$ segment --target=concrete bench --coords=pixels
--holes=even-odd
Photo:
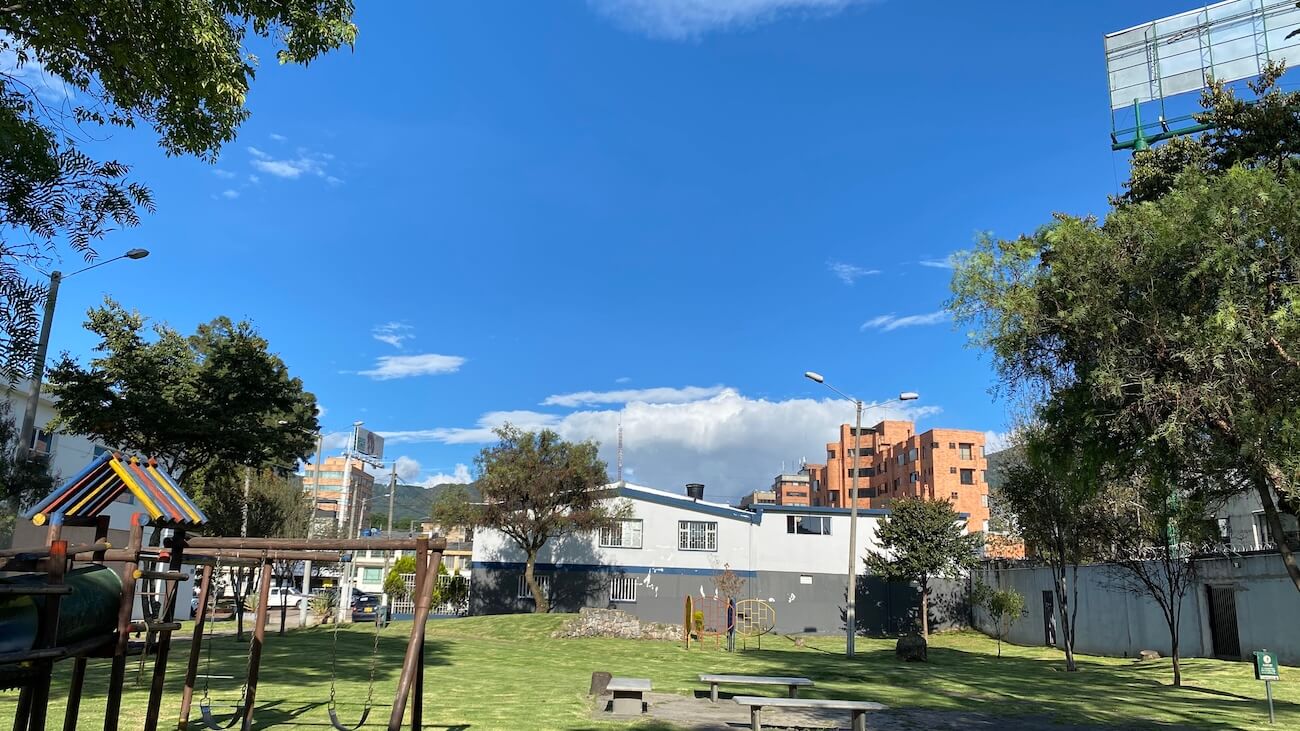
[[[715,703],[718,701],[718,689],[720,684],[763,685],[787,686],[789,698],[796,698],[798,687],[809,687],[814,685],[813,681],[807,678],[795,677],[740,675],[714,674],[699,674],[699,681],[710,684],[710,700]]]
[[[606,685],[606,690],[613,694],[612,713],[620,715],[642,715],[644,695],[652,690],[650,679],[615,677]]]
[[[751,731],[761,731],[761,709],[765,707],[840,710],[851,711],[852,727],[853,731],[866,731],[865,713],[887,708],[880,703],[861,701],[779,698],[748,696],[737,696],[733,700],[741,705],[749,706],[751,714]]]

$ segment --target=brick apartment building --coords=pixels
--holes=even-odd
[[[345,457],[339,456],[328,456],[321,464],[319,488],[316,517],[319,523],[341,526],[342,522],[339,513],[345,465],[350,468],[352,478],[348,481],[349,491],[349,514],[355,520],[361,501],[368,499],[374,495],[375,478],[364,469],[364,464],[354,458],[349,466]],[[304,468],[303,488],[305,492],[312,493],[317,477],[315,463],[307,463]]]
[[[860,435],[854,435],[852,425],[841,425],[838,442],[827,443],[827,464],[807,464],[800,474],[806,476],[812,506],[847,507],[854,450],[858,450],[858,508],[888,508],[895,498],[920,497],[949,500],[957,511],[968,514],[968,526],[971,531],[988,530],[989,514],[983,432],[954,429],[932,429],[916,435],[914,423],[909,421],[883,421],[872,427],[863,427]]]

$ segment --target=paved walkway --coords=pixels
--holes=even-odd
[[[1113,731],[1115,727],[1061,724],[1044,717],[995,717],[971,712],[910,710],[893,709],[867,714],[867,728],[876,731]],[[602,721],[623,720],[632,721],[649,719],[668,722],[681,728],[699,731],[736,731],[749,728],[749,710],[724,697],[715,704],[709,701],[707,693],[695,697],[651,692],[647,695],[648,711],[645,716],[635,718],[615,716],[609,712],[609,695],[603,696],[596,704],[593,719]],[[778,709],[763,710],[763,728],[784,729],[850,729],[849,713],[837,711]],[[1172,730],[1182,728],[1177,726],[1154,727]]]

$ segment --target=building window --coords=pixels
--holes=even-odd
[[[529,587],[525,576],[521,574],[518,578],[518,587],[517,598],[522,599],[534,599]],[[543,594],[549,596],[551,593],[551,576],[544,574],[535,574],[534,577],[540,588]]]
[[[803,535],[831,535],[831,522],[829,517],[823,516],[803,516],[789,515],[787,519],[787,533]]]
[[[363,582],[370,584],[379,583],[381,580],[381,575],[382,569],[378,567],[365,567],[363,570]]]
[[[639,580],[635,577],[629,576],[615,576],[611,579],[609,591],[609,602],[616,602],[635,603],[637,600],[637,588],[639,584]]]
[[[951,499],[955,501],[959,499],[959,493],[957,492],[952,492],[951,495]]]
[[[896,457],[896,461],[899,466],[905,464],[906,457],[906,453],[900,452]]]
[[[679,549],[697,551],[717,551],[717,523],[702,521],[679,521]]]
[[[828,461],[836,459],[836,452],[833,450],[828,450],[827,455]]]
[[[899,488],[900,481],[897,477],[893,481],[893,489],[896,490]]]
[[[599,532],[599,547],[620,548],[629,548],[638,549],[642,548],[642,529],[643,521],[638,519],[620,520],[611,525],[602,527]]]
[[[783,491],[783,496],[787,498],[808,498],[808,492],[800,490],[798,491],[788,490]]]
[[[919,482],[919,477],[920,477],[919,473],[914,471],[914,472],[910,473],[909,479],[912,484],[915,484]]]
[[[918,457],[918,449],[914,447],[909,449],[908,454],[908,462],[915,462]]]
[[[960,469],[960,483],[966,485],[971,485],[975,484],[975,476],[974,474],[975,470],[971,469]]]
[[[973,457],[973,444],[967,443],[962,443],[958,445],[959,447],[959,457],[963,460],[971,460]]]
[[[956,443],[951,442],[947,445],[949,449],[956,449],[957,447]]]
[[[950,474],[957,474],[958,470],[958,468],[954,467],[950,467]]]
[[[986,494],[981,495],[981,506],[987,508],[989,505],[989,496]]]
[[[931,446],[931,449],[939,449],[940,447],[940,443],[938,442],[932,442],[930,446]]]

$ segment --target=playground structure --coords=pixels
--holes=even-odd
[[[696,643],[702,643],[708,638],[714,638],[715,647],[720,647],[725,636],[728,651],[735,651],[735,639],[738,635],[744,640],[755,639],[761,650],[761,637],[775,629],[775,610],[768,602],[754,598],[738,600],[719,597],[702,597],[698,600],[688,595],[684,601],[683,634],[684,648],[690,650],[693,636]]]
[[[73,659],[63,729],[77,729],[88,658],[112,658],[103,729],[117,730],[128,657],[154,658],[143,729],[155,731],[159,725],[172,633],[182,626],[174,620],[179,584],[189,579],[184,565],[201,566],[199,610],[191,643],[177,728],[188,729],[216,565],[260,566],[259,594],[241,703],[230,717],[218,722],[207,703],[200,701],[202,724],[214,729],[238,727],[248,731],[253,721],[267,617],[272,564],[276,561],[348,561],[346,552],[411,550],[416,557],[416,602],[414,619],[387,728],[399,730],[409,704],[412,730],[422,727],[424,637],[431,604],[430,581],[435,581],[446,541],[423,538],[395,539],[280,539],[189,536],[189,531],[207,524],[207,517],[153,461],[103,454],[77,475],[22,516],[47,529],[45,546],[0,550],[0,572],[22,572],[0,580],[0,691],[19,690],[14,731],[44,731],[55,662]],[[127,547],[118,549],[108,543],[110,519],[103,511],[123,493],[130,493],[144,510],[132,515]],[[61,537],[64,527],[93,527],[95,537],[90,544],[72,545]],[[347,731],[364,725],[371,708],[369,696],[357,725],[344,726],[335,711],[332,677],[328,710],[332,726]],[[172,530],[163,546],[144,546],[144,527]],[[143,620],[131,620],[138,595]],[[131,641],[131,633],[145,633],[144,641]],[[120,571],[106,565],[120,562]]]

